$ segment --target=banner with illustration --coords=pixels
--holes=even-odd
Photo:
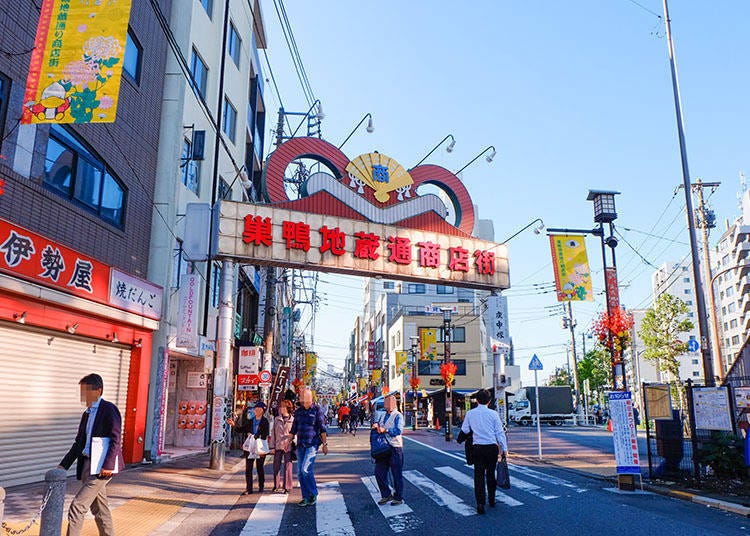
[[[22,123],[86,123],[115,121],[131,5],[131,0],[43,0],[29,71],[25,95]]]
[[[437,359],[437,328],[420,328],[420,345],[421,349],[420,356],[420,360],[432,360]]]
[[[396,351],[396,368],[399,374],[405,373],[408,356],[408,351]]]
[[[558,301],[593,301],[592,284],[585,243],[584,236],[580,235],[564,235],[549,235],[555,276],[557,297]]]

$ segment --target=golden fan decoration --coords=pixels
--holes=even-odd
[[[413,180],[407,170],[393,159],[383,154],[375,152],[358,156],[347,164],[346,170],[350,177],[357,179],[374,190],[376,200],[385,204],[390,198],[390,192],[413,184]]]

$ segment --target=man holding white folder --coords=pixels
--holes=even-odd
[[[103,379],[97,374],[90,374],[79,380],[81,400],[87,407],[82,416],[74,443],[61,462],[60,467],[67,470],[77,460],[77,478],[84,483],[72,502],[68,514],[68,536],[78,536],[81,532],[85,516],[89,508],[95,517],[100,536],[114,536],[114,529],[106,492],[106,486],[113,474],[117,473],[124,465],[121,447],[121,414],[115,405],[102,399]]]

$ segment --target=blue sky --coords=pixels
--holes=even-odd
[[[362,127],[343,148],[349,158],[378,149],[410,168],[449,132],[457,138],[454,152],[436,151],[429,161],[455,171],[491,144],[499,151],[491,165],[481,158],[462,175],[481,217],[493,219],[498,242],[539,216],[548,227],[593,227],[593,208],[585,198],[589,189],[617,189],[618,230],[653,265],[680,260],[689,252],[684,213],[684,194],[673,192],[682,179],[664,25],[660,17],[662,6],[659,0],[639,0],[642,8],[629,0],[547,1],[519,0],[471,1],[287,2],[286,9],[312,88],[324,105],[323,137],[338,145],[367,111],[373,114],[375,133],[367,134]],[[723,183],[710,200],[720,226],[711,235],[714,244],[726,220],[738,216],[739,172],[750,170],[747,120],[750,116],[747,22],[750,18],[750,3],[740,0],[709,2],[683,0],[670,5],[685,119],[691,176]],[[557,317],[549,317],[547,307],[556,305],[554,293],[540,294],[535,286],[553,281],[548,240],[527,230],[510,242],[510,323],[518,363],[524,370],[535,351],[545,364],[545,373],[566,362],[564,344],[570,339]],[[362,302],[361,279],[322,275],[327,299],[316,320],[315,342],[322,361],[341,366],[347,351],[349,332]],[[272,0],[263,1],[269,57],[286,110],[305,111],[309,108],[294,70]],[[651,267],[639,259],[622,239],[617,250],[622,303],[629,308],[649,306]],[[603,305],[601,259],[598,238],[587,239],[596,301],[573,305],[579,328],[586,328]],[[278,101],[270,80],[266,87],[269,126],[274,124]]]

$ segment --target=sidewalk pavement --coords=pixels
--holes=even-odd
[[[616,482],[615,462],[613,453],[595,449],[560,437],[548,435],[543,438],[542,461],[538,457],[537,433],[529,434],[527,428],[512,427],[507,430],[510,456],[531,462],[551,465],[563,469],[578,472],[607,482]],[[681,487],[676,482],[669,485],[657,485],[644,480],[644,489],[657,493],[720,509],[750,518],[750,504],[747,498],[721,495]],[[464,453],[463,446],[454,442],[460,428],[455,428],[454,440],[449,443],[444,440],[444,430],[430,429],[406,432],[407,435],[441,450]],[[642,473],[647,474],[648,461],[644,454],[641,458]]]
[[[209,461],[207,453],[176,459],[163,464],[131,466],[115,477],[107,487],[109,502],[118,536],[167,535],[180,528],[175,534],[208,535],[211,531],[205,527],[218,525],[234,506],[245,487],[244,478],[244,459],[236,452],[227,453],[224,471],[208,469]],[[11,529],[18,530],[26,525],[38,511],[45,489],[44,482],[6,489],[5,520]],[[81,484],[72,477],[67,482],[63,519],[67,519],[67,508]],[[94,536],[99,533],[92,517],[89,513],[82,536]],[[25,535],[38,536],[40,527],[37,523]],[[190,518],[195,515],[201,518],[201,524],[190,524]],[[66,531],[67,521],[63,521],[62,534]],[[216,523],[206,523],[209,519]]]

